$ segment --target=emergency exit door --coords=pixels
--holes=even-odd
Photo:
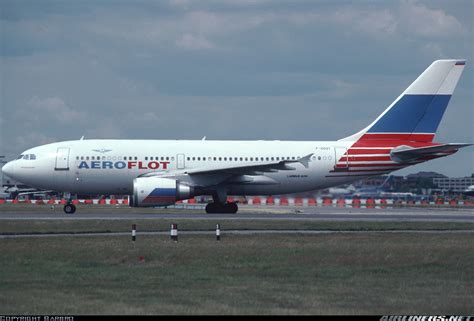
[[[349,159],[346,147],[336,147],[334,148],[335,156],[335,162],[334,169],[337,170],[347,170],[349,166],[349,162],[348,161]]]
[[[55,170],[69,170],[69,158],[70,148],[59,147],[57,150],[57,153],[55,166]]]
[[[184,169],[185,167],[185,155],[183,154],[177,154],[177,169]]]

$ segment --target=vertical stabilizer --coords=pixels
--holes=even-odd
[[[435,61],[401,94],[377,119],[358,133],[340,140],[347,141],[358,141],[362,139],[400,139],[413,141],[428,142],[432,141],[447,106],[464,68],[465,64],[465,60],[452,59],[450,60],[439,60]]]

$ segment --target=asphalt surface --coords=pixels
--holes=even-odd
[[[266,234],[309,234],[313,235],[324,234],[377,234],[381,233],[392,234],[401,233],[420,234],[457,234],[474,233],[474,230],[402,230],[372,230],[368,231],[356,230],[278,230],[222,230],[220,235],[243,235]],[[61,233],[26,233],[4,234],[0,234],[0,239],[16,238],[59,237],[80,237],[103,236],[130,236],[130,232],[89,232]],[[189,231],[187,230],[178,232],[179,235],[215,235],[215,231]],[[171,233],[167,231],[158,231],[156,232],[138,232],[137,237],[144,235],[156,235],[167,236]]]
[[[65,214],[60,207],[56,206],[55,210],[48,208],[29,208],[12,211],[0,207],[0,220],[94,220],[98,219],[103,220],[157,219],[182,219],[205,220],[209,219],[230,220],[296,220],[349,221],[353,220],[372,221],[438,221],[461,222],[474,222],[474,208],[468,208],[377,208],[371,209],[357,208],[311,207],[256,207],[242,206],[240,212],[236,214],[206,214],[203,209],[195,208],[184,210],[180,208],[178,213],[175,209],[146,210],[125,208],[103,208],[99,209],[79,207],[75,214]]]

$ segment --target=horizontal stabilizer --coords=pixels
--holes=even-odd
[[[390,154],[391,158],[396,162],[401,163],[416,160],[423,157],[428,156],[444,156],[443,154],[449,155],[455,152],[460,148],[469,146],[474,144],[460,143],[452,143],[450,144],[445,144],[433,146],[416,148],[412,148],[408,146],[400,146],[392,150]]]

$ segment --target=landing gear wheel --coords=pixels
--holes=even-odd
[[[236,203],[232,202],[233,203],[227,203],[226,206],[228,210],[227,214],[228,213],[232,213],[233,214],[237,213],[238,209],[238,207]]]
[[[66,204],[64,207],[64,212],[67,214],[73,214],[76,210],[76,209],[75,205],[71,204]]]
[[[218,203],[208,203],[205,209],[207,213],[211,214],[220,213],[226,213],[233,214],[237,212],[238,211],[238,207],[236,203],[228,203],[224,204]]]

